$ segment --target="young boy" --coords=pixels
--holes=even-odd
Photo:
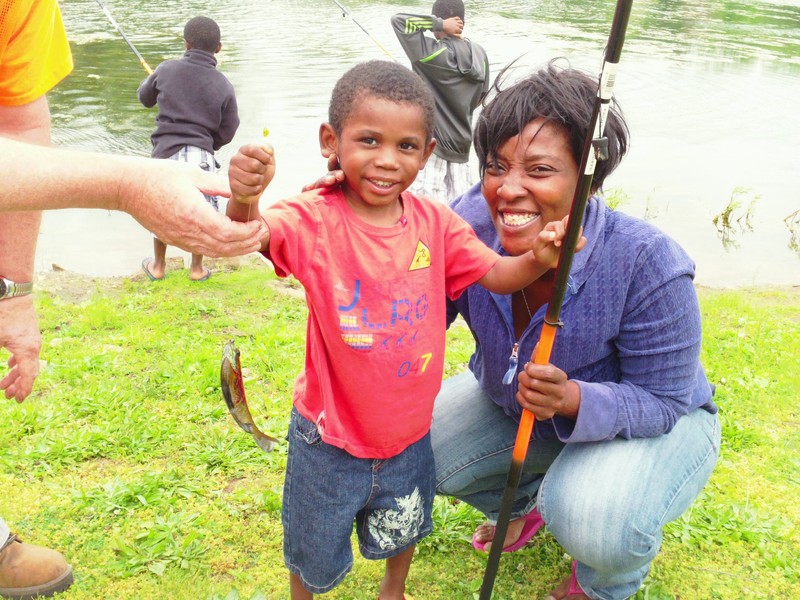
[[[221,34],[217,23],[208,17],[198,16],[189,20],[184,27],[185,53],[182,59],[168,60],[159,65],[151,75],[143,81],[138,90],[139,101],[148,108],[158,104],[156,128],[151,137],[154,158],[167,158],[197,165],[205,171],[216,172],[218,166],[213,153],[232,140],[239,125],[238,109],[233,87],[226,77],[216,69],[215,54],[221,50]],[[154,258],[143,259],[142,269],[151,281],[163,279],[166,265],[166,244],[154,236]],[[210,277],[211,271],[203,265],[203,255],[192,253],[190,278],[195,281],[204,281]],[[218,198],[206,194],[206,200],[218,211]]]
[[[522,288],[556,263],[564,223],[550,224],[537,241],[536,253],[501,257],[479,241],[471,228],[446,206],[404,193],[433,150],[433,99],[422,79],[394,62],[373,61],[352,67],[335,85],[330,103],[329,122],[321,125],[319,137],[323,156],[337,155],[345,178],[340,187],[308,192],[272,205],[259,214],[258,198],[274,176],[275,162],[271,146],[244,146],[231,161],[229,172],[232,195],[226,214],[236,221],[262,218],[270,230],[261,247],[280,277],[292,274],[304,285],[309,312],[305,366],[295,385],[283,503],[284,548],[292,600],[304,600],[335,588],[352,567],[351,535],[355,521],[361,552],[367,559],[387,559],[379,594],[381,600],[401,600],[416,543],[432,530],[431,509],[434,496],[433,462],[429,433],[434,399],[442,382],[446,324],[445,295],[454,298],[475,281],[500,294]]]
[[[434,137],[437,142],[433,155],[410,189],[414,194],[449,203],[472,186],[475,181],[468,162],[471,146],[473,113],[489,89],[489,63],[485,50],[478,44],[462,37],[465,20],[465,10],[463,0],[435,0],[431,15],[397,14],[390,19],[393,29],[411,63],[413,71],[422,77],[434,94],[436,107]]]

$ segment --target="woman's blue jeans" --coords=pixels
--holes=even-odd
[[[669,434],[651,438],[568,444],[557,441],[531,441],[511,518],[522,516],[537,506],[551,534],[577,562],[577,579],[589,597],[609,600],[627,598],[639,589],[661,544],[663,526],[681,515],[690,506],[708,480],[719,454],[720,428],[718,417],[700,409],[680,419]],[[437,493],[461,499],[485,514],[489,520],[496,521],[505,487],[518,425],[480,389],[473,375],[468,371],[445,381],[435,404],[431,434],[436,470]]]

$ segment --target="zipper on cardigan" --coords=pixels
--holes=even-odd
[[[518,362],[518,355],[519,343],[514,343],[511,354],[509,358],[509,364],[508,369],[503,378],[503,384],[507,385],[512,383],[516,374],[517,370]]]

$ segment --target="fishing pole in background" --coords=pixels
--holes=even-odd
[[[597,95],[583,148],[579,171],[581,175],[573,196],[564,243],[560,253],[552,295],[548,305],[540,337],[532,358],[534,363],[540,365],[549,364],[557,330],[561,325],[560,314],[572,262],[580,235],[585,210],[597,161],[608,159],[608,140],[603,136],[615,82],[617,69],[633,0],[618,0],[599,78]],[[490,600],[497,572],[517,488],[519,484],[535,420],[533,413],[524,409],[521,418],[512,454],[512,459],[495,529],[494,540],[500,540],[491,546],[479,598],[483,600]]]
[[[397,62],[393,55],[370,34],[349,12],[338,0],[332,0],[342,11],[342,17],[348,17],[361,29],[386,55],[394,61]]]
[[[128,38],[105,5],[100,0],[96,0],[115,29],[117,30],[129,47],[137,57],[142,66],[148,74],[152,74],[153,70]]]

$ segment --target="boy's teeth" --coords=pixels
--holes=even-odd
[[[537,213],[502,213],[503,217],[503,221],[506,225],[515,226],[522,226],[538,218],[539,214]]]
[[[392,186],[391,182],[376,180],[372,180],[374,184],[379,186],[382,187],[387,187],[387,188]]]

